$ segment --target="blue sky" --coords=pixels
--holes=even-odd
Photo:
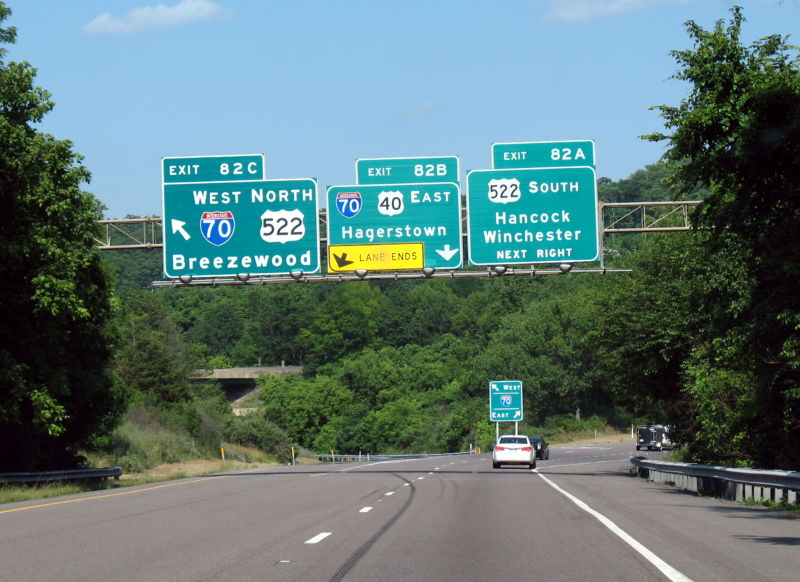
[[[94,176],[87,188],[107,206],[106,217],[161,215],[161,157],[168,156],[264,153],[268,178],[317,178],[321,188],[355,183],[354,160],[373,157],[460,156],[462,171],[489,168],[492,142],[595,139],[598,175],[618,180],[659,159],[663,147],[638,138],[662,127],[653,105],[678,105],[689,87],[669,77],[678,69],[669,51],[691,46],[683,23],[692,19],[708,30],[719,19],[727,19],[733,2],[718,0],[368,0],[112,0],[4,0],[13,12],[6,24],[17,27],[18,41],[9,48],[6,60],[29,61],[38,71],[37,84],[51,92],[57,105],[41,125],[42,130],[72,142]],[[790,43],[800,45],[800,0],[752,0],[736,2],[744,7],[743,39],[747,44],[769,34],[789,35]]]

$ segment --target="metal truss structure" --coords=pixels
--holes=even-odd
[[[599,268],[578,268],[569,263],[537,269],[532,266],[523,268],[496,266],[480,271],[459,270],[438,272],[434,269],[424,269],[420,272],[356,272],[352,274],[320,275],[308,275],[300,272],[287,276],[251,276],[244,274],[234,277],[192,278],[187,276],[180,279],[154,282],[153,286],[206,286],[309,282],[327,282],[372,279],[458,278],[466,277],[528,276],[586,272],[601,273],[625,271],[630,269],[606,269],[601,255]],[[692,230],[690,214],[702,201],[667,201],[663,202],[645,202],[599,203],[599,211],[602,222],[602,243],[605,251],[605,238],[609,235],[635,233],[675,232]],[[97,222],[102,229],[102,238],[94,238],[100,250],[159,249],[163,247],[163,222],[161,217],[137,218],[101,220]],[[320,214],[320,233],[327,233],[327,216],[324,209]],[[323,236],[320,242],[327,246],[327,239]],[[462,220],[467,221],[464,213]]]

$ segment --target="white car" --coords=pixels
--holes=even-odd
[[[527,465],[531,469],[536,468],[536,456],[535,451],[528,437],[524,435],[501,435],[493,448],[492,459],[493,468],[499,468],[504,464],[508,465],[515,464]]]

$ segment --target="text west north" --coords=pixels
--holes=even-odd
[[[277,189],[251,188],[249,203],[299,202],[314,202],[314,190],[309,188]],[[243,191],[225,191],[193,190],[193,197],[195,205],[239,204],[242,197]]]

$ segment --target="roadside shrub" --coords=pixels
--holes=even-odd
[[[258,448],[266,453],[275,455],[280,462],[288,462],[291,458],[291,441],[287,432],[261,415],[257,413],[243,416],[235,416],[230,419],[225,430],[225,438],[232,443],[247,446]]]
[[[158,423],[155,415],[145,409],[136,408],[131,411],[123,424],[119,426],[110,439],[108,454],[112,464],[121,466],[125,473],[140,472],[163,463],[173,463],[201,456],[194,439],[184,431],[178,431]]]

